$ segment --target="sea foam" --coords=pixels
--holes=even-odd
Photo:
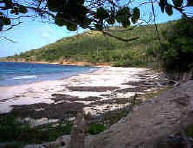
[[[15,80],[28,79],[36,79],[39,78],[35,75],[32,75],[28,76],[30,75],[26,75],[24,76],[18,76],[11,79]]]

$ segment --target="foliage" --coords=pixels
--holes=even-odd
[[[186,135],[192,137],[193,139],[193,124],[191,125],[187,128],[185,130]]]
[[[99,134],[99,133],[104,131],[105,130],[105,126],[103,124],[97,123],[93,123],[89,126],[88,130],[88,133],[92,135],[94,135]]]
[[[193,22],[190,18],[190,20],[184,19],[180,19],[182,20],[178,20],[175,25],[170,26],[165,30],[162,33],[165,40],[164,47],[163,62],[165,70],[169,72],[186,72],[190,71],[193,66],[193,37]]]
[[[151,65],[152,62],[157,61],[159,43],[157,39],[157,36],[154,30],[154,26],[140,26],[132,30],[114,27],[110,31],[113,35],[117,36],[121,36],[125,38],[130,38],[135,35],[140,37],[139,39],[132,42],[124,42],[105,36],[101,33],[96,31],[90,31],[73,37],[65,38],[60,40],[55,43],[48,45],[40,49],[33,50],[8,58],[8,60],[12,60],[19,61],[23,59],[26,61],[39,61],[56,62],[61,63],[64,61],[76,62],[77,61],[94,63],[108,63],[115,66],[137,66],[139,67]],[[160,30],[164,30],[169,25],[174,22],[170,23],[158,25]]]
[[[14,143],[9,143],[4,146],[3,148],[23,148],[25,145],[25,143],[19,142],[12,142]]]
[[[72,123],[68,121],[62,122],[57,126],[55,127],[49,126],[49,125],[45,127],[30,127],[28,124],[19,122],[14,115],[7,115],[5,116],[1,116],[0,121],[0,142],[10,142],[14,141],[22,143],[40,143],[44,141],[51,141],[55,140],[60,136],[66,134],[70,134],[72,126]]]
[[[108,127],[112,126],[114,124],[120,120],[125,117],[130,113],[131,109],[132,108],[127,108],[129,107],[125,108],[113,111],[110,111],[104,114],[103,119],[104,120],[102,120],[104,124]]]
[[[41,17],[41,18],[50,20],[50,17],[58,26],[66,26],[67,29],[71,31],[76,31],[79,27],[97,30],[102,30],[114,24],[120,23],[124,27],[130,26],[131,22],[135,25],[140,17],[140,11],[139,6],[135,7],[131,6],[136,2],[134,1],[126,0],[102,0],[104,1],[98,0],[39,0],[34,0],[31,2],[26,1],[4,0],[0,0],[0,32],[3,28],[3,26],[15,26],[16,20],[20,21],[20,17],[29,17],[33,11]],[[154,2],[159,5],[162,11],[167,13],[169,15],[173,15],[173,9],[175,9],[181,13],[186,16],[185,8],[193,6],[192,0],[159,0]]]
[[[99,63],[107,63],[114,66],[130,66],[145,67],[143,66],[154,67],[160,65],[160,56],[162,55],[161,59],[163,60],[163,68],[168,72],[181,72],[188,71],[192,68],[193,62],[193,40],[192,38],[193,34],[192,19],[189,20],[183,19],[182,20],[174,21],[164,24],[159,24],[158,28],[162,33],[162,40],[164,52],[163,56],[161,51],[160,46],[154,26],[141,26],[137,27],[133,30],[125,30],[122,28],[115,27],[110,29],[111,33],[116,36],[121,36],[125,38],[130,38],[134,35],[139,36],[139,39],[131,42],[124,42],[105,36],[101,33],[96,31],[91,31],[72,37],[62,39],[54,43],[44,47],[43,48],[30,51],[9,58],[7,59],[18,61],[22,59],[26,61],[39,61],[56,62],[61,63],[64,61],[76,62],[77,61],[89,62],[94,64]]]

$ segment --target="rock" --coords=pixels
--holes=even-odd
[[[145,146],[149,148],[150,147],[155,147],[160,141],[160,140],[165,138],[169,135],[173,133],[178,132],[185,128],[193,123],[193,82],[191,80],[167,92],[162,94],[153,101],[149,101],[141,105],[127,116],[124,121],[120,121],[112,126],[104,132],[98,135],[94,139],[87,148],[128,148],[141,147]]]
[[[67,148],[84,148],[85,146],[85,139],[88,126],[89,119],[91,118],[91,114],[87,113],[89,114],[83,114],[85,113],[82,112],[78,113],[73,125],[71,133],[71,139],[69,144]]]

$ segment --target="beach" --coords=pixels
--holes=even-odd
[[[149,91],[153,91],[157,89],[156,85],[156,81],[158,81],[158,74],[149,69],[143,68],[130,68],[114,67],[104,66],[93,72],[81,74],[67,78],[59,80],[36,82],[29,84],[10,86],[0,87],[0,113],[3,114],[4,113],[15,112],[21,116],[26,117],[32,116],[34,118],[40,118],[44,117],[56,119],[59,118],[63,118],[66,112],[77,112],[83,110],[86,112],[90,112],[93,115],[99,115],[105,112],[122,108],[129,105],[129,99],[136,95],[141,95]]]

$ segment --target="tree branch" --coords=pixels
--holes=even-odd
[[[17,42],[9,38],[4,36],[0,36],[0,38],[2,38],[8,41],[13,43],[17,43]]]
[[[125,39],[121,37],[115,36],[110,33],[105,31],[101,31],[103,34],[113,38],[117,39],[121,41],[128,42],[133,41],[139,39],[139,37],[129,38],[131,39]]]
[[[10,30],[14,27],[19,25],[23,22],[17,22],[19,23],[15,24],[12,25],[8,28],[4,30],[2,30],[2,32]]]
[[[160,45],[161,49],[161,54],[163,55],[164,50],[162,44],[160,34],[158,30],[158,27],[156,21],[156,17],[155,13],[154,4],[152,0],[150,0],[152,8],[153,18],[154,23],[157,35]]]

